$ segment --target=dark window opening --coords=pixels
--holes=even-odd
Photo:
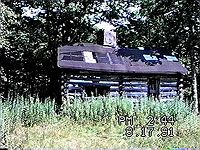
[[[85,93],[86,93],[88,97],[95,96],[93,97],[102,96],[107,96],[110,90],[110,87],[106,86],[98,86],[95,85],[91,86],[86,86],[85,89]]]
[[[148,97],[153,96],[151,97],[159,99],[159,95],[160,91],[159,93],[160,89],[159,91],[160,87],[159,88],[160,84],[160,80],[155,78],[149,78],[148,85]]]

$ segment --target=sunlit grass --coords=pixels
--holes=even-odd
[[[0,102],[0,138],[2,143],[9,147],[33,148],[32,147],[58,148],[62,147],[67,148],[117,148],[150,147],[161,149],[168,149],[174,147],[200,147],[200,119],[192,111],[192,107],[185,103],[177,100],[170,102],[156,102],[147,98],[141,99],[141,103],[133,103],[131,99],[115,97],[117,98],[109,97],[98,97],[84,102],[80,99],[75,99],[74,103],[67,103],[62,106],[62,109],[59,114],[55,114],[55,102],[48,100],[44,103],[42,103],[32,98],[26,99],[20,98],[13,102]],[[147,133],[147,137],[141,137],[141,128],[146,125],[149,120],[147,117],[151,115],[161,117],[165,115],[168,116],[174,116],[177,120],[173,126],[167,123],[167,127],[173,127],[174,133],[173,137],[166,136],[168,137],[156,136],[161,134],[161,129],[164,125],[158,120],[154,123],[154,129],[150,138]],[[126,127],[124,123],[120,126],[117,121],[119,115],[127,116],[135,115],[134,125],[139,125],[134,131],[133,137],[127,137],[125,134]],[[139,136],[135,137],[137,133]]]

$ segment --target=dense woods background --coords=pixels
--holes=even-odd
[[[100,21],[106,21],[117,27],[118,45],[133,47],[145,47],[161,49],[165,50],[169,49],[173,51],[189,71],[189,76],[191,80],[190,86],[187,87],[185,96],[193,99],[195,95],[194,90],[195,89],[194,82],[196,77],[198,83],[200,82],[200,2],[196,0],[130,0],[125,2],[108,0],[110,1],[83,0],[81,1],[41,0],[35,1],[25,0],[21,1],[15,0],[2,0],[0,4],[0,91],[1,97],[12,100],[17,96],[21,95],[26,96],[39,96],[42,101],[47,97],[54,98],[60,103],[60,77],[61,73],[57,66],[57,48],[62,45],[73,44],[79,42],[96,42],[95,29],[93,26]],[[25,8],[27,7],[39,10],[35,15],[25,15]],[[132,12],[130,8],[135,8],[139,8]],[[200,88],[198,84],[198,92]]]

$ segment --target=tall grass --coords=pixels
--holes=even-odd
[[[117,116],[121,115],[126,116],[130,116],[135,115],[141,118],[146,118],[151,115],[152,116],[156,116],[161,117],[165,115],[168,116],[174,116],[177,120],[182,121],[180,120],[184,121],[185,118],[194,114],[193,112],[192,105],[190,105],[184,102],[177,99],[174,99],[174,101],[162,102],[154,101],[153,99],[149,99],[145,98],[141,99],[139,103],[134,103],[131,99],[127,98],[113,97],[99,97],[97,98],[92,98],[89,100],[82,102],[82,100],[80,99],[76,99],[75,98],[74,103],[67,103],[63,105],[62,116],[66,116],[73,120],[82,122],[85,121],[99,122],[106,121],[106,122],[111,121],[112,116]]]
[[[63,108],[62,113],[63,116],[67,116],[71,119],[75,120],[76,121],[81,121],[81,122],[85,120],[88,121],[100,122],[103,121],[108,121],[114,116],[119,115],[117,114],[124,115],[132,115],[134,112],[134,105],[133,103],[122,98],[104,97],[100,97],[96,98],[92,98],[83,102],[82,101],[81,99],[75,99],[73,103],[67,103],[61,107]]]
[[[71,103],[66,103],[62,105],[62,109],[59,116],[63,117],[67,117],[75,121],[95,121],[99,122],[104,121],[109,121],[114,116],[123,115],[123,116],[127,115],[132,116],[130,115],[147,116],[151,115],[156,116],[161,116],[165,115],[170,116],[174,116],[178,119],[183,119],[193,114],[192,107],[188,104],[177,99],[174,99],[174,101],[164,102],[160,102],[145,98],[141,99],[139,103],[134,103],[131,99],[127,98],[113,97],[100,97],[94,98],[83,101],[77,98]],[[41,103],[38,99],[34,100],[33,98],[25,99],[23,97],[19,97],[18,99],[13,102],[2,102],[0,99],[0,120],[1,128],[5,123],[9,122],[9,124],[14,125],[17,123],[20,123],[26,126],[32,126],[35,124],[47,121],[51,121],[57,117],[56,112],[55,102],[47,99],[45,103]]]
[[[194,125],[196,120],[197,116],[195,116],[192,110],[192,106],[175,98],[174,101],[166,102],[161,102],[155,101],[151,99],[146,98],[140,99],[140,103],[134,103],[131,99],[123,97],[102,97],[92,98],[84,101],[81,99],[76,98],[72,103],[66,103],[62,105],[62,109],[59,114],[60,115],[56,114],[56,109],[54,101],[47,99],[45,103],[41,103],[37,98],[36,100],[32,98],[27,99],[20,97],[13,102],[2,102],[0,99],[0,142],[6,140],[6,136],[15,129],[18,124],[26,127],[28,126],[32,126],[43,123],[53,123],[61,118],[69,118],[75,122],[84,123],[84,122],[88,123],[111,123],[116,125],[117,123],[116,117],[120,115],[127,116],[136,115],[139,122],[143,122],[149,116],[164,116],[162,115],[173,116],[180,122],[185,122],[186,119],[189,123],[188,126]]]
[[[27,99],[23,98],[24,97],[19,97],[18,99],[12,102],[10,101],[2,102],[1,98],[0,101],[0,143],[5,143],[6,137],[9,133],[13,131],[19,124],[23,126],[31,126],[45,122],[50,122],[54,121],[56,113],[55,112],[55,106],[54,102],[47,99],[45,103],[42,103],[38,101],[38,99],[31,98]]]

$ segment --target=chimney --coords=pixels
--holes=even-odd
[[[103,45],[106,46],[115,47],[117,46],[116,33],[115,31],[111,30],[99,29],[101,30],[97,31],[97,44]]]
[[[110,24],[105,22],[101,22],[101,23],[96,24],[97,30],[98,28],[97,35],[97,44],[108,46],[112,47],[116,47],[117,46],[116,33],[114,30],[116,29],[115,27]]]
[[[116,39],[116,32],[115,32],[112,30],[104,30],[104,44],[103,45],[107,46],[116,47],[117,46]]]

